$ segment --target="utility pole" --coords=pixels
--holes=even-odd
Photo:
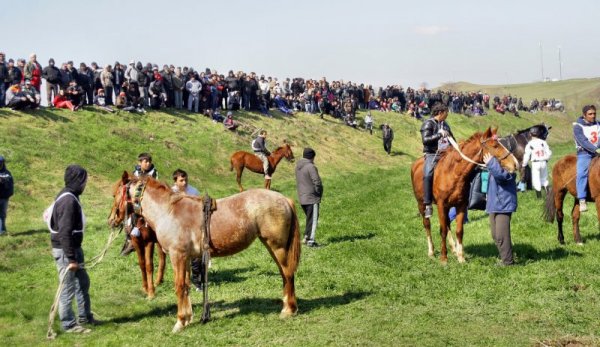
[[[541,72],[542,82],[544,82],[544,74],[543,57],[543,50],[541,41],[539,42],[540,54]]]
[[[561,48],[562,47],[558,46],[558,53],[559,71],[559,80],[563,81],[562,80],[562,67],[561,52]]]

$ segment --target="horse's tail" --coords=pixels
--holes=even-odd
[[[543,215],[543,217],[547,222],[552,223],[554,222],[557,210],[554,202],[555,194],[555,190],[554,186],[552,186],[547,189],[547,194],[545,204],[545,209]]]
[[[287,198],[289,204],[291,208],[292,214],[292,219],[290,227],[288,241],[286,249],[287,257],[287,265],[289,269],[292,273],[295,273],[299,264],[300,258],[301,243],[300,238],[300,231],[299,222],[294,202],[292,199]]]

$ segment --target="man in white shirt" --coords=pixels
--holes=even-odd
[[[537,127],[533,127],[530,131],[532,138],[526,146],[522,166],[525,168],[531,159],[531,167],[532,185],[536,192],[536,196],[539,200],[541,197],[541,188],[542,186],[547,193],[548,185],[548,174],[547,161],[551,158],[552,153],[546,141],[540,138],[539,129]]]

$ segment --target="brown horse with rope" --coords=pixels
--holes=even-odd
[[[563,222],[564,218],[563,207],[564,200],[567,194],[571,194],[575,198],[571,213],[572,217],[573,231],[574,241],[579,245],[584,245],[580,234],[579,225],[580,214],[579,201],[576,197],[577,196],[576,183],[576,177],[577,155],[568,155],[555,162],[552,172],[552,188],[550,192],[546,197],[544,216],[547,222],[552,223],[556,217],[558,228],[558,240],[561,244],[565,244],[563,230]],[[586,201],[595,203],[599,219],[600,217],[600,160],[595,158],[590,162],[588,181],[588,195]]]
[[[488,128],[484,133],[478,132],[455,148],[450,148],[440,153],[440,158],[435,168],[433,182],[433,202],[438,206],[438,216],[440,225],[441,243],[441,264],[447,264],[447,252],[446,239],[450,230],[448,213],[451,207],[455,207],[457,212],[456,219],[456,246],[450,235],[450,243],[460,263],[465,261],[462,241],[463,237],[463,228],[464,218],[467,211],[470,183],[475,174],[476,166],[483,166],[483,157],[487,152],[497,158],[502,166],[512,173],[517,169],[518,163],[514,156],[500,143],[496,134],[498,129]],[[434,256],[434,248],[432,240],[430,219],[425,218],[425,206],[423,202],[423,174],[424,158],[422,157],[414,162],[411,168],[411,176],[413,188],[419,211],[422,217],[427,237],[429,258]]]
[[[141,206],[141,214],[156,233],[157,239],[163,249],[169,254],[174,272],[174,279],[178,304],[177,322],[172,330],[176,333],[192,322],[192,308],[189,296],[190,280],[190,260],[197,257],[212,256],[220,257],[235,254],[245,249],[258,237],[265,246],[278,266],[283,282],[283,308],[281,312],[282,317],[292,316],[297,312],[294,279],[300,258],[300,237],[298,220],[293,201],[279,193],[262,189],[255,189],[217,200],[215,209],[208,219],[202,199],[188,195],[172,192],[170,187],[150,177],[140,178],[131,178],[125,171],[118,185],[109,219],[110,226],[116,226],[123,222],[125,213],[119,207],[141,187],[142,193],[139,198]],[[205,285],[205,316],[207,320],[207,294]]]
[[[256,155],[245,151],[238,151],[233,154],[230,159],[231,164],[230,171],[236,170],[236,179],[241,193],[244,189],[241,183],[241,178],[244,168],[246,168],[253,172],[261,174],[265,174],[262,162]],[[285,140],[284,145],[276,149],[267,157],[269,161],[269,170],[268,175],[271,176],[275,171],[280,161],[284,158],[290,162],[294,162],[294,156],[290,146]],[[271,179],[265,179],[265,188],[270,190],[271,183]]]

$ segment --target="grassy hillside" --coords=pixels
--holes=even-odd
[[[229,171],[229,156],[236,150],[249,150],[252,133],[262,127],[269,132],[268,142],[271,150],[285,139],[291,142],[297,158],[305,145],[317,151],[316,163],[326,186],[317,238],[325,246],[318,249],[304,249],[297,277],[299,316],[283,321],[279,319],[281,282],[275,265],[259,242],[234,257],[213,260],[211,295],[213,320],[205,326],[197,323],[201,309],[199,293],[192,293],[196,321],[180,335],[170,335],[176,309],[170,265],[165,283],[157,288],[156,300],[146,301],[140,290],[140,277],[135,257],[119,257],[120,237],[102,264],[90,270],[93,311],[107,323],[88,336],[60,335],[51,345],[218,345],[263,346],[267,345],[314,346],[333,345],[400,346],[477,345],[510,346],[571,340],[597,344],[600,280],[595,269],[600,245],[594,211],[583,217],[582,226],[586,247],[557,246],[554,226],[540,221],[541,202],[530,193],[519,195],[520,208],[514,219],[513,231],[518,267],[507,269],[495,267],[497,253],[489,235],[486,216],[480,212],[471,213],[465,236],[467,264],[459,265],[452,257],[447,268],[426,257],[426,242],[410,186],[409,166],[420,154],[419,121],[396,114],[374,113],[376,125],[389,121],[396,134],[392,157],[384,153],[379,131],[373,135],[343,125],[337,120],[305,114],[268,118],[244,112],[235,115],[243,123],[242,132],[234,134],[204,117],[183,112],[150,112],[146,115],[110,114],[90,110],[78,112],[40,110],[29,114],[0,109],[0,151],[16,179],[16,192],[10,203],[8,222],[10,236],[0,238],[0,308],[0,338],[5,345],[39,345],[45,342],[47,315],[56,286],[56,274],[41,213],[62,186],[62,175],[67,164],[78,163],[87,168],[91,176],[82,199],[88,219],[84,247],[88,260],[103,248],[108,232],[106,220],[112,200],[110,188],[124,170],[132,171],[138,152],[151,151],[161,179],[170,183],[169,174],[178,167],[187,170],[194,186],[219,198],[238,192],[233,173]],[[538,114],[519,117],[495,115],[473,118],[452,114],[448,120],[459,140],[489,126],[498,126],[503,134],[544,121],[553,126],[550,140],[557,157],[571,151],[570,124],[575,116]],[[272,188],[295,198],[294,165],[283,161],[274,176]],[[261,176],[245,171],[243,181],[246,187],[262,186]],[[439,251],[439,236],[435,241]]]
[[[532,99],[553,98],[560,99],[565,105],[567,111],[574,112],[579,112],[584,104],[600,104],[600,78],[592,78],[590,79],[573,79],[554,82],[543,82],[507,85],[478,85],[465,82],[451,83],[441,86],[440,89],[444,90],[467,91],[480,91],[499,96],[511,94],[523,98],[524,102],[527,106]]]

